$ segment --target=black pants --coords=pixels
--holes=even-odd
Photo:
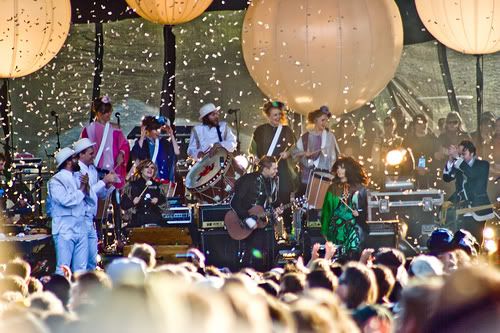
[[[478,221],[474,220],[474,218],[470,216],[467,216],[462,218],[459,224],[460,228],[462,228],[468,231],[476,238],[477,242],[481,245],[483,240],[483,231],[486,221]]]

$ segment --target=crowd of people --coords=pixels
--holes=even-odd
[[[20,259],[12,260],[0,268],[0,331],[24,333],[101,332],[282,332],[416,332],[497,332],[500,325],[500,273],[484,263],[467,247],[453,246],[447,238],[439,237],[431,245],[431,253],[408,259],[398,250],[389,248],[365,249],[359,261],[342,263],[332,261],[336,246],[327,242],[324,258],[319,258],[319,243],[313,247],[311,261],[305,265],[301,259],[287,262],[284,266],[261,272],[248,268],[232,273],[227,270],[205,265],[203,254],[196,249],[188,250],[190,262],[156,265],[154,248],[146,244],[136,244],[127,258],[114,259],[104,270],[92,270],[72,275],[69,267],[64,267],[64,274],[36,278],[30,275],[30,264]]]

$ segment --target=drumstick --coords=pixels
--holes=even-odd
[[[142,196],[148,188],[148,187],[152,185],[152,182],[151,181],[147,181],[146,183],[146,187],[143,190],[139,196],[139,200],[140,200]]]
[[[341,198],[340,197],[340,201],[354,214],[355,211]]]

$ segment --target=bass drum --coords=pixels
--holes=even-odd
[[[185,185],[192,195],[197,199],[199,203],[210,204],[215,204],[224,203],[229,201],[234,191],[234,186],[237,179],[242,176],[245,172],[236,162],[231,154],[227,150],[220,146],[216,146],[210,150],[210,152],[194,165],[192,167],[186,176]]]

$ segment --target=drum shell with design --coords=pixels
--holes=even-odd
[[[221,147],[217,147],[195,164],[187,174],[185,183],[186,187],[198,201],[200,203],[214,204],[228,202],[234,192],[234,186],[237,179],[242,176],[245,172],[235,161],[232,155],[225,149]]]

